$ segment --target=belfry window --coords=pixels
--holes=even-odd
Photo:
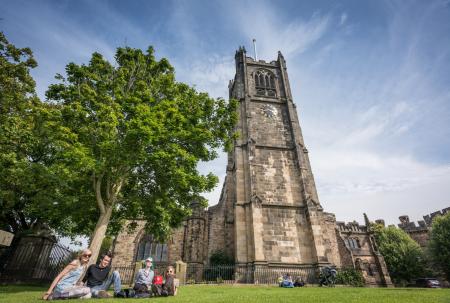
[[[167,244],[163,243],[159,243],[153,239],[153,235],[144,235],[139,242],[136,257],[136,261],[144,260],[149,257],[152,257],[154,262],[167,262],[168,258],[168,251]]]
[[[276,97],[275,78],[274,74],[267,70],[262,69],[257,71],[254,75],[255,86],[256,94],[259,95],[263,96]]]

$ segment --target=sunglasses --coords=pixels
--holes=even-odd
[[[89,257],[90,259],[91,255],[92,254],[84,254],[81,256],[85,257]]]

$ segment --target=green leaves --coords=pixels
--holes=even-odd
[[[197,170],[197,162],[211,160],[217,157],[216,149],[230,145],[233,139],[233,130],[236,119],[236,102],[210,98],[206,93],[199,93],[187,85],[175,81],[174,70],[166,59],[156,60],[151,46],[145,54],[140,49],[117,48],[114,64],[108,63],[99,53],[94,53],[88,65],[67,64],[65,76],[57,75],[61,83],[50,86],[46,97],[57,106],[61,113],[61,127],[68,132],[64,153],[70,160],[70,170],[75,171],[81,167],[81,163],[88,163],[84,170],[85,185],[92,182],[92,175],[101,186],[97,198],[114,207],[112,222],[118,222],[128,216],[136,216],[147,219],[153,235],[167,236],[170,228],[177,225],[190,211],[189,205],[193,200],[202,201],[201,192],[212,190],[218,179],[214,175],[202,176]],[[112,195],[114,186],[118,186],[119,182],[123,182],[123,186],[116,196]],[[87,185],[79,188],[92,191]],[[87,193],[80,196],[90,197]]]
[[[152,46],[145,52],[127,47],[117,49],[113,65],[96,52],[87,64],[68,63],[64,74],[56,74],[55,79],[59,82],[51,85],[46,93],[47,102],[43,103],[35,96],[35,84],[29,71],[37,65],[29,48],[20,49],[10,44],[0,32],[0,179],[1,227],[15,232],[32,228],[35,224],[45,223],[63,236],[89,235],[95,227],[100,215],[112,210],[112,217],[103,217],[102,222],[111,223],[109,232],[117,232],[125,218],[147,218],[149,231],[159,238],[168,236],[170,229],[180,223],[190,212],[190,206],[193,201],[208,205],[201,193],[213,189],[219,179],[212,174],[202,175],[197,171],[197,163],[217,158],[217,149],[230,146],[234,138],[233,130],[237,118],[235,101],[226,102],[222,99],[213,99],[189,86],[175,81],[174,69],[166,59],[156,60]],[[97,234],[96,239],[104,237]]]
[[[44,163],[48,160],[47,154],[48,148],[47,141],[39,139],[42,128],[42,124],[37,117],[46,110],[35,94],[35,83],[30,74],[30,69],[37,66],[29,48],[18,48],[8,42],[4,34],[0,32],[0,181],[0,228],[8,230],[15,233],[30,229],[42,219],[42,212],[37,210],[36,205],[41,204],[44,212],[46,211],[49,199],[41,193],[53,182],[45,177],[48,172]]]
[[[376,224],[373,228],[380,252],[383,256],[387,265],[391,278],[398,284],[405,283],[422,275],[425,269],[425,264],[424,255],[419,245],[402,230],[393,226],[390,226],[386,228]]]
[[[433,260],[444,273],[445,273],[447,280],[450,280],[450,213],[448,213],[444,216],[435,217],[433,221],[432,226],[429,245],[430,251],[432,255]]]
[[[351,285],[349,286],[358,287],[362,287],[365,285],[365,281],[361,271],[357,270],[353,268],[343,268],[339,270],[338,270],[336,278],[336,284]]]

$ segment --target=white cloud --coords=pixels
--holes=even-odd
[[[275,59],[278,50],[281,50],[283,54],[287,57],[302,53],[310,47],[324,35],[329,25],[329,16],[323,16],[317,13],[313,14],[309,20],[296,19],[285,22],[277,12],[277,8],[261,1],[260,5],[248,7],[244,4],[242,9],[238,10],[235,18],[238,25],[249,42],[254,38],[257,40],[258,50],[257,50],[259,59],[270,60]],[[247,13],[251,10],[251,14]]]
[[[63,16],[57,7],[44,2],[37,5],[26,4],[28,15],[17,9],[8,10],[8,18],[16,17],[15,30],[31,41],[39,41],[40,51],[36,53],[40,71],[36,78],[41,96],[56,72],[62,72],[69,61],[86,62],[93,51],[99,51],[111,59],[116,45],[128,41],[141,41],[144,48],[153,38],[152,44],[159,43],[158,54],[173,53],[169,58],[176,68],[178,80],[189,83],[215,97],[228,97],[227,83],[234,75],[233,49],[240,44],[250,45],[252,37],[257,39],[259,57],[269,61],[275,59],[277,51],[281,50],[286,57],[294,98],[301,110],[300,117],[322,203],[326,210],[336,212],[338,219],[356,220],[366,209],[372,217],[394,216],[410,212],[424,214],[449,205],[449,201],[442,201],[449,193],[450,172],[447,155],[438,160],[417,151],[431,145],[435,150],[448,148],[450,106],[450,92],[447,85],[450,48],[446,24],[435,27],[429,27],[438,5],[425,5],[426,9],[415,9],[412,13],[411,5],[393,3],[377,29],[379,34],[369,41],[359,38],[360,33],[369,38],[370,30],[364,22],[357,22],[359,16],[350,10],[334,15],[325,11],[313,13],[310,17],[289,17],[282,7],[269,2],[220,4],[219,11],[206,16],[217,24],[223,23],[222,27],[213,27],[199,19],[198,7],[190,2],[176,1],[170,10],[171,15],[154,22],[147,22],[145,30],[125,17],[106,2],[84,2],[101,17],[92,24],[81,24],[70,15]],[[205,174],[212,171],[222,179],[213,192],[206,195],[211,205],[217,203],[225,174],[226,154],[215,161],[201,164],[199,169]],[[30,16],[31,6],[39,7],[39,17],[25,20],[25,15]],[[211,44],[219,41],[233,44],[226,49]],[[440,39],[429,39],[440,30]],[[120,37],[120,41],[109,41],[110,36]],[[157,35],[163,26],[165,35]],[[215,28],[209,32],[204,27]]]
[[[192,61],[181,61],[183,62],[176,61],[175,64],[177,68],[177,79],[180,81],[186,82],[196,86],[200,91],[208,92],[211,96],[216,98],[219,97],[226,99],[228,98],[228,85],[229,80],[233,79],[235,74],[234,59],[232,56],[220,56],[216,54],[211,54],[200,59]]]
[[[344,24],[346,21],[348,17],[349,16],[345,13],[342,13],[340,17],[340,24],[341,26],[344,25]]]
[[[385,218],[388,223],[395,223],[399,215],[408,214],[415,220],[428,213],[449,206],[450,201],[444,199],[450,195],[450,188],[444,184],[450,181],[450,163],[436,164],[416,156],[414,148],[417,144],[405,139],[422,126],[425,110],[430,111],[429,102],[433,101],[433,105],[446,104],[443,100],[449,100],[448,93],[435,88],[425,67],[420,65],[413,40],[408,53],[392,66],[388,53],[382,51],[387,47],[382,44],[375,44],[370,52],[360,58],[341,57],[348,61],[348,66],[341,64],[338,71],[327,68],[334,65],[341,48],[347,45],[341,36],[330,40],[321,48],[315,44],[329,29],[330,17],[315,15],[309,20],[290,20],[286,25],[271,7],[263,6],[256,9],[252,15],[244,15],[237,21],[247,39],[257,38],[259,58],[273,59],[278,49],[291,58],[287,63],[290,71],[291,86],[300,109],[307,108],[308,112],[300,112],[301,126],[305,129],[306,143],[310,148],[310,156],[320,198],[325,210],[336,213],[338,220],[362,220],[362,213],[367,212],[372,219]],[[321,58],[308,65],[306,56],[301,65],[296,65],[294,58],[310,48]],[[211,197],[210,204],[217,203],[222,183]],[[349,26],[347,14],[341,14],[339,24]],[[447,110],[445,106],[433,110],[443,112]],[[395,37],[400,37],[401,33],[397,32]],[[440,55],[436,60],[443,61]],[[226,169],[224,160],[222,170]],[[301,35],[304,39],[296,40]],[[297,86],[302,81],[302,87]],[[220,169],[220,163],[215,167]]]

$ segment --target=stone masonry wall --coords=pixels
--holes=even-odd
[[[257,102],[253,101],[249,103],[251,118],[249,122],[249,129],[252,134],[252,138],[256,141],[256,145],[265,146],[287,147],[292,148],[293,144],[291,131],[289,125],[289,119],[285,104],[281,104],[264,102]]]
[[[327,258],[330,263],[335,265],[340,268],[342,263],[340,252],[339,254],[339,247],[338,238],[336,232],[336,222],[334,214],[328,213],[322,213],[323,218],[322,222],[322,228],[325,250],[325,254]]]
[[[221,204],[209,208],[208,212],[209,212],[208,248],[208,258],[215,252],[220,250],[225,252],[227,249],[226,241],[225,222],[225,215],[224,210]],[[227,251],[232,257],[232,252]]]
[[[301,215],[298,210],[293,209],[271,208],[263,208],[263,240],[265,259],[269,262],[300,263],[301,258],[299,248],[299,240],[297,232],[298,217]]]
[[[172,233],[168,242],[168,262],[172,264],[178,261],[183,259],[184,236],[185,230],[185,224],[182,225],[182,226],[172,230]]]
[[[256,192],[262,203],[292,205],[300,206],[304,205],[302,200],[301,191],[301,181],[298,173],[295,167],[295,156],[292,151],[286,150],[261,149],[257,148],[255,154],[255,164],[252,171],[252,177],[255,181],[254,184]]]
[[[134,221],[127,221],[123,229],[118,235],[115,240],[114,247],[114,255],[113,264],[116,266],[129,266],[134,264],[140,238],[143,233],[143,229],[145,225],[145,221],[141,220],[135,221],[137,224],[136,228],[130,232],[128,230],[129,224]]]

